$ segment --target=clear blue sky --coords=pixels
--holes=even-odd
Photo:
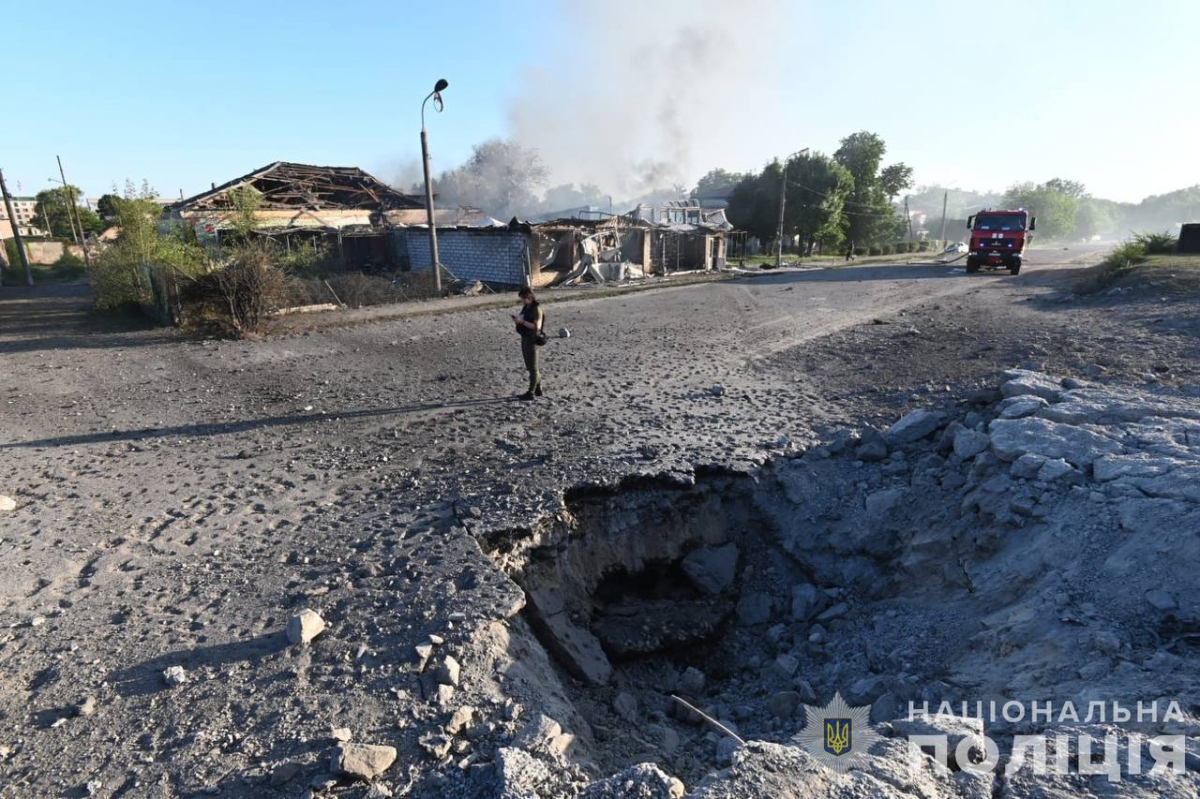
[[[1195,0],[1040,0],[1036,3],[892,2],[870,0],[624,3],[442,2],[89,2],[5,2],[0,27],[8,76],[0,109],[0,161],[13,191],[29,194],[48,187],[61,153],[71,181],[95,197],[127,179],[147,179],[164,195],[191,194],[275,160],[361,166],[383,177],[411,176],[418,161],[419,103],[437,77],[449,78],[445,113],[429,117],[436,169],[458,164],[476,141],[514,133],[545,151],[558,180],[620,180],[633,162],[671,160],[681,178],[692,181],[710,167],[751,168],[806,145],[832,153],[840,137],[862,128],[880,133],[889,145],[888,159],[912,164],[918,181],[989,190],[1058,176],[1084,181],[1095,194],[1128,201],[1200,182],[1200,109],[1195,100],[1200,72],[1200,3]]]

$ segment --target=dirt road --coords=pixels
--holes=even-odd
[[[891,419],[910,404],[946,402],[999,369],[1032,362],[1067,373],[1099,370],[1113,379],[1195,385],[1195,330],[1156,328],[1152,313],[1095,301],[1059,303],[1076,268],[1096,259],[1096,251],[1033,251],[1021,276],[975,275],[945,266],[868,266],[794,271],[547,306],[550,328],[572,332],[544,348],[544,400],[515,402],[525,376],[508,312],[493,309],[407,318],[257,341],[199,340],[86,315],[84,290],[6,290],[0,297],[0,493],[15,497],[19,508],[0,519],[0,747],[0,796],[82,794],[91,781],[98,796],[254,792],[282,759],[312,760],[327,747],[329,728],[349,724],[369,736],[398,735],[392,694],[405,654],[431,630],[460,642],[472,626],[510,614],[522,598],[462,532],[518,527],[559,506],[568,486],[709,463],[748,464],[808,443],[833,426]],[[333,626],[325,652],[285,650],[279,634],[289,614],[316,604]],[[161,671],[179,663],[195,674],[188,692],[165,691]],[[75,712],[87,697],[95,699],[95,716]]]

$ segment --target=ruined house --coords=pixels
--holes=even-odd
[[[590,213],[586,216],[546,220],[534,223],[514,219],[506,225],[495,220],[465,219],[455,224],[443,224],[440,215],[437,234],[441,264],[456,278],[465,282],[481,281],[495,287],[567,285],[582,281],[604,282],[689,271],[716,270],[725,266],[727,236],[733,231],[722,210],[703,209],[694,204],[685,202],[659,207],[640,206],[628,215]],[[433,271],[427,226],[412,223],[392,240],[404,268],[420,272]]]
[[[202,244],[217,243],[234,229],[235,209],[229,193],[243,186],[253,187],[261,196],[254,234],[275,240],[289,248],[299,241],[319,243],[338,253],[347,268],[394,267],[394,250],[389,244],[389,215],[397,215],[396,223],[401,224],[405,214],[424,213],[424,198],[398,192],[362,170],[354,167],[324,167],[280,161],[276,162],[198,194],[169,205],[165,210],[165,220],[187,224]]]

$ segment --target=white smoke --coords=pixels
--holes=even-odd
[[[673,185],[689,186],[711,168],[728,165],[729,153],[738,151],[739,128],[759,111],[779,101],[781,90],[769,49],[787,45],[777,26],[786,26],[786,7],[782,0],[749,0],[733,5],[715,0],[694,0],[688,3],[615,0],[605,3],[563,3],[556,7],[559,21],[552,27],[560,33],[536,58],[537,66],[530,66],[509,110],[513,138],[524,146],[536,148],[551,171],[551,183],[592,183],[626,198]]]

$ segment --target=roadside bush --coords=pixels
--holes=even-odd
[[[917,242],[919,252],[925,252],[930,250],[932,242],[927,239]]]
[[[866,247],[858,246],[854,248],[854,253],[856,257],[867,256],[870,250]]]
[[[284,306],[288,297],[286,276],[267,248],[254,244],[245,244],[235,250],[229,262],[221,268],[193,279],[184,290],[183,303],[189,324],[208,322],[215,324],[229,334],[240,337],[260,332],[266,327],[270,312]]]
[[[870,245],[867,254],[871,256],[878,256],[883,254],[883,248],[879,245]]]
[[[1168,232],[1159,233],[1146,231],[1139,233],[1135,233],[1131,242],[1141,245],[1145,255],[1169,254],[1174,252],[1177,241],[1176,237]]]
[[[299,241],[292,244],[290,250],[282,252],[281,259],[281,265],[287,273],[299,278],[316,278],[330,273],[333,269],[335,260],[329,248],[313,242]]]

